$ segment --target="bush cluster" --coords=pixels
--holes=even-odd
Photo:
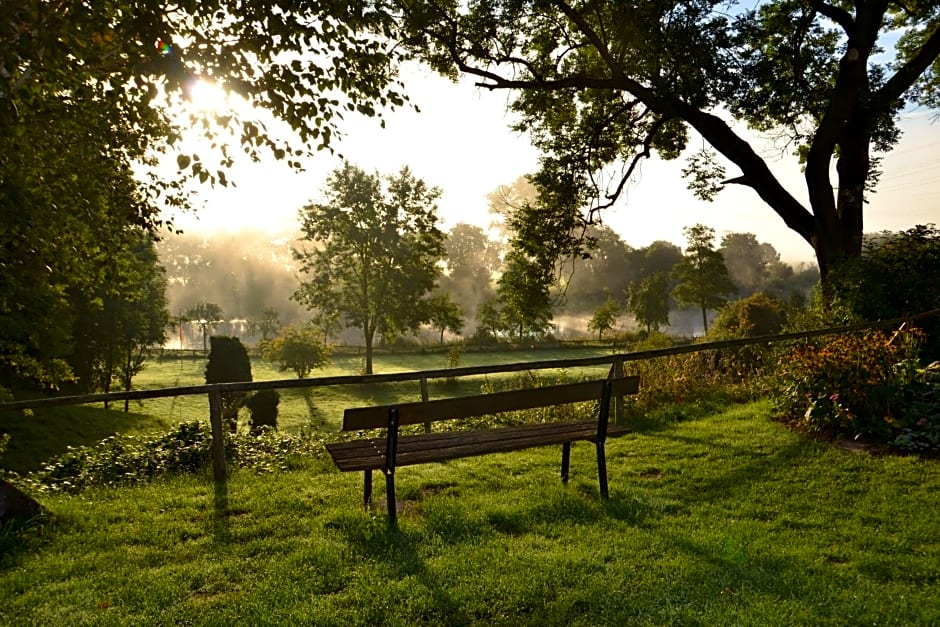
[[[921,335],[915,331],[899,331],[889,335],[879,331],[832,336],[823,340],[801,342],[783,355],[770,381],[777,416],[808,431],[833,436],[846,436],[913,449],[926,443],[937,428],[937,395],[938,383],[929,371],[918,367],[917,354]]]
[[[780,334],[788,322],[790,310],[787,304],[775,297],[761,293],[755,293],[743,299],[729,303],[721,309],[707,336],[708,341],[720,341]],[[719,350],[716,359],[716,366],[739,381],[758,375],[773,367],[776,351],[772,345],[756,344],[742,347]]]
[[[49,461],[41,470],[15,480],[38,492],[77,492],[92,486],[119,486],[145,483],[165,475],[201,472],[212,465],[212,445],[211,430],[208,422],[192,421],[179,424],[164,434],[152,436],[114,435],[92,446],[72,447],[64,454]],[[260,433],[225,433],[227,465],[262,473],[297,468],[304,458],[319,458],[325,454],[322,440],[310,434],[291,435],[264,428]]]

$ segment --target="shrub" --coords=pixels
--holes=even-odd
[[[898,331],[890,336],[878,330],[864,333],[833,336],[817,342],[802,342],[783,354],[771,379],[772,394],[778,416],[812,432],[841,436],[848,435],[886,443],[891,441],[900,429],[909,426],[912,393],[924,384],[918,373],[915,360],[920,335],[913,331]]]
[[[778,298],[761,293],[756,293],[743,299],[729,303],[721,309],[707,336],[709,341],[716,341],[755,337],[780,333],[788,320],[788,306]],[[773,363],[775,352],[772,347],[764,345],[750,345],[743,347],[719,350],[716,359],[716,366],[742,380],[761,371],[768,365]]]
[[[861,258],[842,267],[833,279],[839,300],[861,318],[866,320],[887,319],[910,315],[940,308],[940,231],[932,225],[919,225],[909,230],[897,233],[883,233],[867,241]],[[934,316],[918,323],[927,333],[924,350],[929,359],[940,359],[940,318]]]
[[[312,370],[320,368],[328,363],[330,358],[329,350],[325,343],[322,333],[309,326],[291,326],[284,329],[272,340],[263,344],[262,354],[266,360],[277,363],[281,371],[293,371],[299,379],[306,377]]]
[[[145,483],[165,475],[201,472],[212,465],[212,440],[210,427],[207,422],[193,421],[179,424],[164,434],[146,437],[119,435],[112,436],[92,446],[70,448],[68,452],[51,460],[39,471],[17,480],[31,490],[41,492],[77,492],[92,486],[118,486]],[[244,432],[226,435],[226,460],[231,467],[251,470],[255,472],[271,472],[296,468],[302,459],[321,458],[324,453],[322,436],[316,437],[310,434],[291,435],[265,429],[262,434],[252,435]]]
[[[913,390],[907,409],[906,424],[891,443],[893,447],[912,452],[939,454],[940,450],[940,362],[935,362],[918,373],[922,378],[922,383]]]
[[[206,383],[248,382],[252,381],[251,365],[247,351],[238,338],[214,336],[209,339],[211,348],[205,372]],[[237,429],[237,423],[238,411],[248,397],[247,392],[223,392],[221,396],[223,421],[229,425],[229,430],[234,433]]]
[[[277,430],[277,425],[278,407],[280,398],[280,394],[275,390],[259,390],[252,395],[245,403],[250,413],[251,434],[257,435],[266,428]]]

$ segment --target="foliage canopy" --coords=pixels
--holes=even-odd
[[[667,159],[678,158],[701,137],[706,147],[692,156],[686,169],[694,192],[710,199],[725,183],[747,186],[814,249],[824,280],[831,269],[861,254],[864,201],[879,169],[876,154],[888,151],[898,141],[897,115],[909,103],[933,108],[940,104],[940,7],[930,2],[840,2],[780,0],[758,3],[753,9],[709,0],[598,3],[591,0],[503,1],[465,3],[432,1],[395,3],[402,14],[406,40],[414,52],[446,75],[473,75],[484,88],[512,92],[512,107],[520,116],[518,128],[529,132],[542,154],[541,171],[533,179],[555,193],[557,213],[547,212],[531,218],[552,223],[555,236],[545,247],[566,242],[572,222],[590,222],[598,211],[615,203],[643,160],[655,154]],[[731,125],[728,117],[787,141],[803,160],[809,203],[805,205],[783,186],[745,136]],[[740,171],[728,178],[726,163]],[[832,161],[836,161],[836,182],[830,175]]]
[[[366,374],[372,374],[372,350],[376,332],[387,339],[416,329],[430,318],[427,297],[440,273],[439,262],[443,255],[444,234],[437,228],[436,201],[440,191],[428,186],[404,167],[396,176],[383,178],[346,163],[331,174],[323,191],[325,202],[308,204],[300,211],[304,240],[314,246],[294,251],[305,276],[293,298],[309,308],[340,316],[350,325],[362,329],[366,347]]]

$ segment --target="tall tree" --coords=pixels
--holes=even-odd
[[[546,272],[544,267],[513,248],[507,255],[505,261],[505,269],[497,283],[496,305],[498,313],[499,325],[498,329],[504,332],[511,338],[520,342],[531,336],[537,337],[543,335],[551,328],[552,318],[550,288],[556,277],[550,272]]]
[[[607,299],[622,300],[622,295],[627,285],[635,279],[640,269],[635,262],[636,256],[633,251],[616,232],[605,226],[591,226],[585,232],[585,236],[589,241],[589,258],[574,257],[562,268],[562,278],[567,280],[565,287],[565,304],[569,311],[589,312],[606,303]],[[618,301],[618,306],[624,304]]]
[[[448,233],[445,243],[445,270],[439,281],[440,290],[451,298],[469,318],[475,318],[479,305],[493,295],[493,276],[501,266],[500,244],[489,237],[483,229],[477,226],[458,222]]]
[[[265,307],[260,317],[250,322],[249,327],[253,333],[261,335],[263,341],[269,339],[269,336],[274,336],[281,327],[280,315],[277,309],[273,307]]]
[[[396,176],[382,178],[347,163],[330,174],[323,192],[325,202],[308,204],[301,211],[303,239],[314,246],[294,251],[306,279],[302,280],[294,298],[309,308],[339,314],[353,326],[362,329],[366,350],[365,373],[372,374],[373,344],[377,333],[387,337],[413,331],[430,318],[425,301],[440,272],[438,264],[443,255],[444,234],[437,227],[436,201],[440,193],[438,189],[429,187],[404,167]]]
[[[225,184],[232,158],[227,147],[232,142],[254,157],[267,153],[296,167],[300,156],[330,145],[344,110],[374,116],[382,107],[404,104],[395,79],[395,59],[405,52],[390,39],[374,35],[390,27],[392,16],[375,8],[343,3],[300,3],[277,0],[167,2],[95,2],[20,0],[0,3],[0,282],[0,383],[29,381],[52,387],[73,376],[66,358],[74,352],[72,295],[91,295],[96,286],[90,283],[108,262],[99,249],[126,228],[143,228],[155,234],[162,225],[158,209],[162,204],[186,205],[182,182],[186,178]],[[251,105],[222,116],[194,111],[177,116],[199,79],[212,79],[225,90],[236,91]],[[197,159],[180,139],[193,131],[206,137],[216,150]],[[255,114],[262,107],[295,133],[270,135]],[[180,176],[168,178],[156,168],[176,156]]]
[[[115,325],[113,340],[116,346],[115,354],[117,362],[113,369],[124,391],[132,390],[133,378],[144,368],[146,349],[162,344],[166,339],[166,330],[171,319],[167,308],[165,271],[159,265],[152,237],[144,235],[133,249],[133,255],[130,260],[132,271],[129,275],[128,290],[116,305],[118,310],[113,318]],[[124,401],[124,412],[129,411],[129,400]]]
[[[726,302],[725,295],[735,292],[735,287],[729,276],[722,254],[714,247],[714,230],[702,224],[684,228],[687,239],[687,244],[684,259],[675,267],[674,274],[677,284],[672,293],[680,304],[697,306],[701,309],[704,332],[708,332],[707,310],[718,308]]]
[[[645,326],[647,333],[658,331],[661,326],[669,326],[669,306],[668,277],[666,273],[658,272],[650,275],[631,284],[627,292],[628,308],[633,314],[638,324]]]
[[[107,258],[96,263],[101,272],[88,278],[88,288],[75,285],[68,291],[75,322],[70,330],[73,348],[68,360],[81,392],[110,391],[112,383],[116,378],[126,389],[130,389],[133,377],[143,368],[145,349],[164,341],[169,318],[166,306],[164,270],[159,266],[151,235],[142,231],[129,231],[123,234],[115,234],[109,241],[100,243],[100,255]]]
[[[934,2],[843,2],[775,0],[731,13],[713,0],[629,3],[568,0],[446,3],[398,1],[411,48],[444,74],[464,73],[478,78],[482,87],[513,92],[512,108],[521,116],[517,128],[529,131],[543,155],[540,179],[564,194],[568,211],[588,210],[580,218],[589,222],[597,210],[613,205],[643,159],[655,153],[669,160],[680,156],[696,134],[711,147],[692,156],[687,169],[692,189],[703,198],[712,198],[725,183],[747,186],[813,248],[824,280],[835,266],[861,255],[864,199],[878,172],[878,158],[871,153],[889,151],[898,140],[897,118],[908,102],[934,108],[940,105],[940,12]],[[808,207],[787,190],[743,134],[728,121],[728,117],[790,141],[803,161]],[[558,216],[555,233],[568,237],[567,216]],[[607,165],[619,166],[612,176],[596,176]],[[728,177],[724,163],[729,163],[739,171]]]
[[[760,291],[769,291],[770,284],[781,277],[792,276],[792,268],[781,262],[779,254],[771,244],[759,242],[753,233],[728,233],[722,236],[719,250],[724,258],[730,276],[737,287],[738,293],[744,296]]]

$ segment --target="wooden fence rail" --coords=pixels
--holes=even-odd
[[[678,346],[667,348],[583,358],[560,359],[504,364],[437,369],[411,372],[367,375],[345,375],[300,379],[287,379],[266,381],[212,384],[84,395],[52,397],[0,403],[0,412],[114,401],[135,400],[206,394],[209,398],[210,420],[212,426],[215,480],[220,481],[225,479],[224,443],[221,412],[221,394],[228,392],[242,392],[275,389],[310,388],[343,385],[420,381],[422,400],[428,400],[428,380],[536,370],[584,367],[610,364],[612,376],[623,376],[623,363],[690,353],[788,341],[880,328],[892,327],[940,314],[940,308],[912,316],[808,331]],[[621,398],[615,408],[615,421],[621,421],[623,413],[623,402]]]

